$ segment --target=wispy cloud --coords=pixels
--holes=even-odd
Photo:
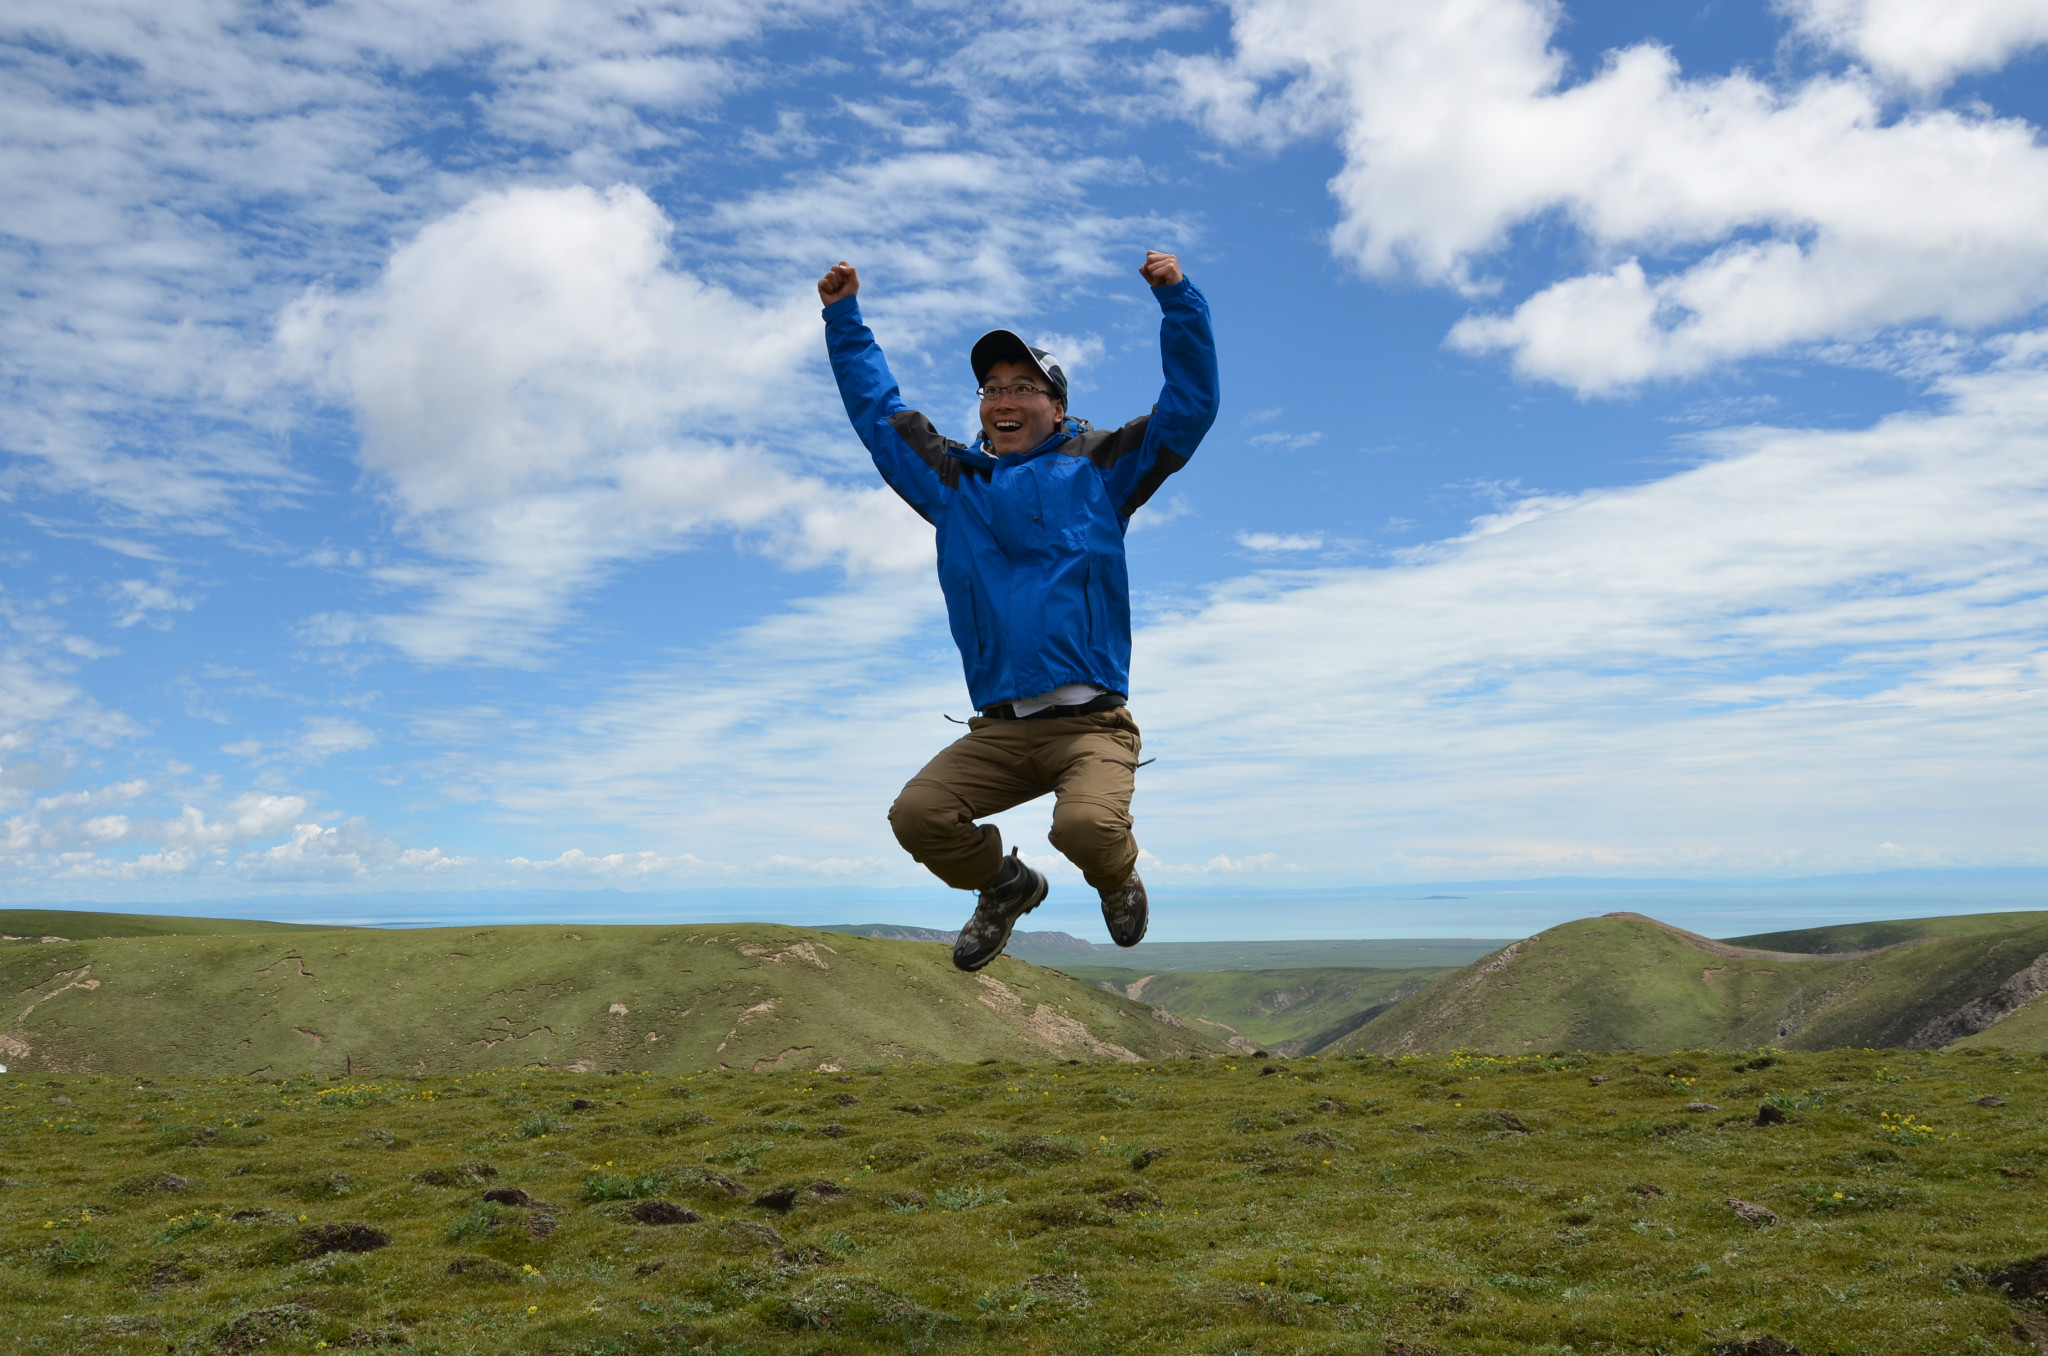
[[[298,731],[276,739],[245,738],[223,746],[223,751],[259,767],[280,762],[301,766],[316,765],[335,755],[362,751],[376,746],[379,741],[375,732],[356,721],[345,717],[325,715],[307,717]]]
[[[145,623],[155,629],[169,629],[173,613],[192,611],[199,601],[198,594],[178,592],[180,581],[175,571],[160,571],[156,580],[124,579],[109,587],[107,593],[115,608],[114,625],[122,629]]]
[[[1327,568],[1235,582],[1143,633],[1140,707],[1149,739],[1169,750],[1147,784],[1148,812],[1180,841],[1234,846],[1244,803],[1302,831],[1287,852],[1308,864],[1373,842],[1404,845],[1398,869],[1437,872],[1786,870],[1876,867],[1901,824],[1952,862],[1998,859],[2034,812],[2034,769],[2043,753],[2048,579],[2048,427],[2038,343],[2032,357],[1947,385],[1948,408],[1845,433],[1757,429],[1708,437],[1705,464],[1640,487],[1537,497],[1383,568]],[[1277,674],[1300,702],[1270,700]]]
[[[1049,289],[1064,289],[1132,271],[1142,259],[1143,243],[1187,237],[1192,228],[1157,214],[1124,215],[1092,206],[1091,189],[1130,181],[1143,172],[1140,163],[1095,155],[1053,156],[1006,143],[1000,148],[910,152],[839,166],[828,176],[805,169],[780,184],[719,205],[700,223],[685,223],[685,231],[711,233],[730,243],[729,269],[752,264],[752,278],[815,278],[821,261],[849,258],[863,269],[863,312],[886,319],[900,352],[975,321],[1014,322],[1047,306]],[[1056,214],[1043,210],[1049,200],[1063,204]]]
[[[1253,436],[1248,440],[1251,445],[1269,451],[1289,451],[1300,450],[1317,445],[1322,441],[1323,435],[1320,431],[1311,431],[1304,433],[1294,433],[1275,430]]]
[[[1287,553],[1320,551],[1324,544],[1322,535],[1260,533],[1239,531],[1234,538],[1241,547],[1257,553]]]

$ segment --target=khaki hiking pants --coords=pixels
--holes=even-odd
[[[1126,707],[1082,716],[1040,719],[971,718],[968,733],[939,753],[907,783],[889,811],[890,824],[902,846],[950,887],[977,891],[995,883],[1004,852],[1000,830],[974,821],[1048,794],[1056,796],[1049,842],[1082,871],[1086,881],[1098,889],[1120,887],[1131,875],[1138,856],[1130,809],[1142,738]]]

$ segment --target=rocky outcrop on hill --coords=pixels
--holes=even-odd
[[[2010,978],[1993,993],[1971,1001],[1928,1023],[1906,1041],[1907,1048],[1936,1049],[1988,1029],[2048,990],[2048,952],[2044,952]]]

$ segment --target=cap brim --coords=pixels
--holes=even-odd
[[[1027,365],[1040,374],[1041,378],[1051,384],[1051,378],[1032,353],[1030,347],[1019,334],[1009,329],[996,329],[990,331],[977,340],[970,353],[970,363],[978,386],[984,383],[987,371],[998,362],[1013,361]]]

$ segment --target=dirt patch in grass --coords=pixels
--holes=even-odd
[[[700,1218],[697,1212],[664,1200],[648,1200],[637,1203],[627,1212],[632,1219],[644,1225],[664,1226],[699,1222]]]
[[[2048,1255],[2042,1255],[2028,1260],[2009,1264],[1986,1271],[1985,1278],[1990,1285],[2003,1291],[2015,1301],[2032,1304],[2041,1304],[2048,1299]]]
[[[153,1292],[196,1283],[204,1274],[203,1269],[182,1254],[165,1254],[152,1260],[140,1277],[141,1286]]]
[[[293,1250],[299,1261],[334,1253],[363,1254],[389,1246],[392,1238],[382,1231],[360,1222],[313,1224],[298,1231]]]

